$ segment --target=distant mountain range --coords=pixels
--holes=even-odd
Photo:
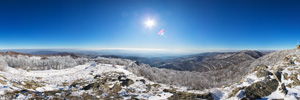
[[[247,50],[243,50],[245,51],[236,52],[232,52],[224,53],[220,52],[204,53],[193,55],[184,56],[176,57],[175,56],[169,57],[149,57],[151,58],[143,57],[136,57],[132,56],[126,57],[122,57],[120,58],[124,58],[137,61],[143,63],[151,65],[153,67],[164,68],[177,70],[184,71],[197,71],[199,72],[211,70],[226,68],[232,66],[236,66],[243,63],[247,62],[251,62],[270,52],[263,52]]]
[[[196,71],[201,72],[205,71],[212,70],[227,68],[231,66],[235,66],[246,63],[247,62],[251,62],[270,52],[263,52],[247,50],[242,51],[238,52],[210,52],[197,54],[181,56],[173,56],[151,57],[131,56],[117,55],[119,54],[113,55],[97,53],[95,52],[97,51],[91,52],[93,51],[87,52],[82,51],[80,52],[70,52],[46,50],[41,50],[39,51],[34,51],[30,52],[27,54],[44,56],[42,55],[60,55],[64,56],[69,55],[73,57],[74,58],[82,57],[89,58],[96,58],[100,56],[102,57],[111,58],[119,58],[128,59],[142,63],[148,64],[153,67],[172,69],[176,70],[185,71]],[[11,52],[13,51],[8,51]]]

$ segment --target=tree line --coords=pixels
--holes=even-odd
[[[1,56],[0,54],[0,67],[7,65],[14,68],[20,68],[26,70],[43,70],[56,69],[58,70],[73,67],[77,65],[81,65],[88,61],[88,59],[86,58],[73,58],[70,56],[49,56],[42,59],[40,58],[42,57],[31,57],[24,55],[11,56],[9,55]]]

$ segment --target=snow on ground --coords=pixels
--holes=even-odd
[[[131,79],[132,80],[138,80],[142,79],[146,80],[147,85],[148,84],[153,84],[155,83],[141,77],[139,77],[132,73],[127,70],[124,69],[124,66],[120,66],[116,65],[115,67],[109,64],[99,64],[95,66],[90,66],[92,65],[91,63],[87,63],[87,64],[75,66],[76,67],[65,69],[59,70],[55,70],[33,71],[27,71],[19,69],[17,69],[9,67],[7,71],[8,72],[0,72],[0,80],[5,80],[7,84],[1,84],[0,82],[0,95],[4,95],[7,92],[11,92],[15,90],[21,91],[24,87],[22,86],[16,86],[14,85],[15,83],[26,84],[25,81],[31,82],[33,81],[45,86],[38,87],[34,89],[27,89],[27,90],[43,92],[43,91],[66,90],[71,89],[67,86],[68,87],[61,85],[65,83],[70,84],[78,80],[83,80],[86,82],[90,82],[94,81],[95,74],[96,75],[100,75],[106,72],[120,72],[125,74],[127,78]],[[145,99],[157,100],[160,99],[166,99],[172,95],[171,93],[167,93],[162,91],[163,89],[167,87],[168,86],[161,85],[162,87],[157,91],[161,91],[155,94],[153,93],[144,93],[136,94],[139,96],[136,98]],[[133,84],[125,88],[131,88],[141,92],[142,91],[146,91],[147,87],[143,82],[138,81]],[[87,91],[81,90],[73,93],[79,95],[80,95],[85,92],[91,93],[91,91]],[[19,95],[17,99],[23,99],[27,98],[27,97],[23,95]],[[112,88],[113,86],[114,85],[110,86]],[[122,92],[121,90],[120,93]]]
[[[278,86],[276,91],[272,92],[269,96],[264,97],[264,98],[271,99],[281,99],[285,98],[285,94],[280,91],[279,90],[280,86]]]
[[[245,76],[245,78],[241,80],[241,82],[225,87],[215,88],[203,90],[203,91],[207,91],[211,92],[214,99],[221,100],[238,100],[244,97],[244,91],[242,90],[238,91],[236,95],[230,98],[228,97],[232,92],[235,88],[241,87],[245,87],[249,86],[254,83],[261,81],[264,81],[265,77],[258,78],[256,75],[256,70],[255,72],[248,74],[250,75]],[[295,86],[291,88],[286,87],[287,91],[288,91],[287,95],[283,94],[279,89],[280,85],[283,84],[287,85],[288,84],[292,84],[294,81],[290,79],[287,80],[286,81],[282,75],[281,80],[283,81],[279,82],[279,84],[278,89],[270,94],[271,95],[262,98],[263,100],[268,99],[268,100],[277,99],[293,100],[297,100],[300,96],[300,86]],[[300,79],[299,69],[300,63],[295,59],[299,59],[300,57],[300,51],[298,50],[294,50],[297,52],[294,52],[286,56],[293,56],[292,59],[295,60],[294,63],[296,65],[292,66],[287,66],[282,72],[282,74],[286,73],[289,76],[293,74],[298,74],[297,77],[299,81]],[[287,65],[284,63],[286,62],[280,61],[275,63],[277,64],[273,66],[268,66],[268,68],[267,70],[271,72],[274,72],[274,69],[272,69],[272,67],[275,68],[275,69],[279,67],[279,66],[283,66]],[[197,93],[201,93],[201,91],[189,91],[192,92]],[[268,76],[273,79],[275,78],[275,77],[271,75]]]

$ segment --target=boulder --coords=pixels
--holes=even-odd
[[[192,93],[182,92],[178,92],[174,93],[170,98],[169,96],[168,100],[191,100],[200,99],[213,100],[213,98],[211,94],[212,93],[207,92],[209,93],[199,94]]]
[[[129,79],[125,79],[127,80],[123,80],[121,84],[123,86],[128,86],[134,83],[133,80]]]
[[[247,98],[256,99],[261,99],[261,97],[267,96],[271,94],[272,92],[276,91],[277,88],[279,84],[277,80],[275,79],[270,79],[272,80],[266,79],[265,82],[261,81],[254,83],[253,84],[249,86],[244,89],[245,93],[245,95]]]

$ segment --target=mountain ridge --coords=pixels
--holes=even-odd
[[[35,98],[30,95],[54,96],[48,89],[55,89],[51,91],[65,98],[79,98],[75,94],[86,99],[97,98],[107,98],[107,95],[116,99],[126,98],[147,99],[154,100],[158,99],[183,100],[187,99],[230,100],[243,99],[241,100],[256,99],[283,99],[296,100],[300,98],[300,50],[294,49],[282,50],[269,53],[255,59],[255,58],[263,54],[253,51],[242,51],[237,53],[225,54],[221,54],[214,56],[222,58],[215,61],[219,61],[233,58],[244,62],[238,64],[234,67],[220,68],[221,73],[215,73],[219,70],[211,70],[204,72],[199,72],[177,71],[165,69],[160,69],[153,67],[144,67],[148,64],[138,64],[134,61],[118,58],[98,58],[92,61],[96,62],[89,62],[84,65],[80,65],[73,68],[58,70],[32,71],[28,72],[24,70],[17,70],[13,68],[9,68],[8,72],[0,72],[0,87],[3,86],[0,90],[8,90],[6,97],[7,96],[13,96],[13,98]],[[201,77],[194,76],[199,73],[203,73],[200,75],[209,76],[209,79],[217,78],[217,76],[210,76],[210,73],[225,74],[237,78],[231,80],[225,77],[220,81],[231,81],[232,84],[209,86],[211,84],[216,84],[217,81],[210,81]],[[182,86],[174,84],[165,84],[163,80],[167,81],[167,79],[176,82],[184,82],[189,84],[185,85],[200,85],[210,87],[208,88],[199,90],[191,88],[188,86]],[[203,82],[198,84],[192,83],[188,83],[191,80],[197,80],[197,79]],[[56,82],[48,81],[50,82],[42,83],[46,80],[59,81],[57,86]],[[172,75],[181,76],[175,79],[171,78]],[[140,70],[136,70],[136,68],[144,68],[144,71]],[[184,74],[195,78],[192,78],[183,76]],[[162,79],[162,81],[156,81],[152,79]],[[246,59],[237,59],[239,57],[243,57]],[[59,73],[62,71],[66,71],[68,73]],[[239,71],[243,73],[234,73],[236,71]],[[75,75],[81,75],[85,77],[79,77]],[[41,93],[35,93],[35,91],[39,91]],[[136,72],[139,72],[143,74],[137,74]],[[97,95],[105,93],[106,95]],[[82,93],[84,90],[87,94]],[[71,96],[63,95],[64,93]],[[76,77],[81,80],[79,82]],[[60,79],[58,80],[54,80],[54,78]],[[99,85],[103,83],[107,85]],[[228,73],[233,73],[232,76]],[[17,88],[20,90],[13,90]],[[147,77],[147,75],[152,77]],[[114,83],[110,85],[109,83]]]

